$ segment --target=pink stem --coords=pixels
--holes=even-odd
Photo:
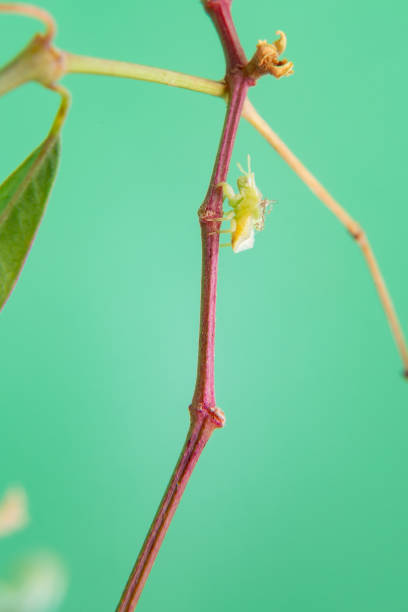
[[[191,474],[206,443],[215,429],[223,426],[223,417],[216,412],[210,413],[203,411],[191,410],[191,423],[184,447],[165,493],[129,579],[116,612],[128,612],[134,610],[155,559]]]
[[[193,406],[201,405],[208,408],[215,407],[216,403],[215,398],[214,370],[216,310],[216,299],[219,245],[219,233],[220,221],[213,221],[222,217],[222,190],[216,186],[226,180],[232,151],[246,93],[251,82],[241,72],[237,72],[229,79],[231,94],[217,157],[207,194],[203,204],[200,209],[200,218],[202,242],[202,268],[200,325],[197,376],[195,391],[192,402]]]
[[[231,0],[204,0],[205,8],[213,20],[221,39],[226,57],[227,67],[226,81],[229,87],[230,97],[218,152],[206,197],[199,212],[202,240],[202,270],[201,303],[198,360],[196,387],[190,408],[191,422],[188,434],[178,462],[126,586],[116,612],[133,612],[171,521],[193,470],[204,447],[215,429],[223,426],[225,421],[223,413],[216,406],[214,384],[214,366],[217,280],[220,218],[222,214],[222,190],[216,186],[226,179],[237,130],[248,87],[255,83],[242,70],[247,62],[237,36],[230,12]]]
[[[213,21],[219,35],[224,51],[226,59],[226,70],[227,74],[238,68],[243,67],[247,64],[247,60],[243,50],[232,19],[231,12],[231,8],[232,0],[203,0],[205,9],[209,14]]]

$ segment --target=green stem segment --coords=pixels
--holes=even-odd
[[[50,135],[58,135],[60,132],[66,119],[68,112],[70,106],[71,98],[69,91],[64,87],[60,85],[50,86],[50,89],[55,91],[61,96],[61,100],[60,105],[52,125],[50,129]]]
[[[96,58],[73,54],[64,52],[66,71],[68,73],[83,73],[119,77],[153,82],[195,91],[219,97],[225,95],[226,89],[225,84],[222,82],[194,76],[174,71],[121,61]]]

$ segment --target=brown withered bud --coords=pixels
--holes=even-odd
[[[253,78],[256,79],[266,74],[270,74],[278,78],[284,76],[288,76],[294,72],[293,67],[293,63],[285,59],[280,60],[279,58],[286,48],[286,35],[280,30],[275,33],[280,36],[275,42],[271,44],[266,41],[259,41],[254,55],[245,68],[246,73]]]

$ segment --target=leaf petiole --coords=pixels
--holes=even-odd
[[[121,61],[111,60],[91,57],[64,52],[66,73],[83,73],[119,77],[153,82],[186,89],[208,94],[213,96],[222,97],[226,95],[226,87],[223,82],[190,75],[170,70]]]
[[[50,89],[60,94],[61,98],[61,102],[58,110],[52,125],[49,132],[49,137],[53,136],[57,136],[60,132],[66,119],[70,105],[71,100],[71,96],[69,91],[62,85],[57,84],[49,86],[49,90]]]

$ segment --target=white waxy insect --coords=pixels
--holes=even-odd
[[[233,188],[226,182],[219,183],[216,187],[222,187],[223,197],[227,199],[232,210],[225,214],[222,220],[230,220],[230,230],[221,230],[220,233],[231,233],[231,243],[224,244],[220,246],[232,246],[233,251],[237,253],[252,248],[254,244],[254,236],[255,230],[261,231],[264,226],[264,220],[268,207],[272,205],[272,201],[264,200],[262,195],[255,183],[255,177],[250,166],[250,157],[248,154],[248,171],[244,171],[242,167],[238,164],[238,168],[244,174],[237,179],[238,193],[235,194]]]

